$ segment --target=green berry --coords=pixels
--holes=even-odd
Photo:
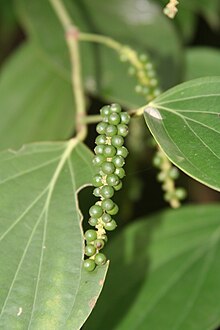
[[[108,239],[107,235],[102,235],[101,237],[102,241],[103,239],[106,244],[108,240]]]
[[[96,253],[96,249],[94,245],[90,244],[88,245],[86,245],[85,248],[85,255],[90,257],[91,256],[92,256]]]
[[[124,137],[126,137],[128,133],[128,126],[124,124],[119,124],[117,127],[118,131],[118,135],[120,135]]]
[[[91,229],[90,229],[86,231],[85,234],[85,239],[87,242],[91,242],[93,241],[97,238],[97,234],[95,230]]]
[[[110,221],[112,222],[107,223],[106,222],[104,226],[106,230],[111,231],[116,230],[114,229],[118,226],[117,225],[115,220]]]
[[[95,259],[95,263],[98,265],[103,265],[105,264],[107,260],[106,256],[102,253],[98,253],[97,255],[96,253]]]
[[[105,244],[104,240],[100,239],[96,239],[94,242],[94,247],[99,250],[103,248]]]
[[[93,159],[93,161],[92,161],[94,166],[101,166],[101,165],[106,159],[103,155],[99,154],[100,155],[96,155]]]
[[[143,90],[143,89],[141,85],[136,85],[135,88],[135,92],[139,94],[141,94]]]
[[[153,159],[153,165],[158,168],[160,168],[163,162],[163,161],[162,157],[158,154],[156,154]]]
[[[110,214],[106,213],[105,212],[102,216],[102,221],[106,223],[111,221],[112,219]]]
[[[115,113],[111,113],[108,118],[108,120],[109,124],[116,125],[120,124],[121,120],[121,118],[119,114],[114,112]]]
[[[111,106],[107,105],[103,107],[102,107],[100,111],[102,117],[107,117],[110,113],[111,109],[110,111],[110,107]]]
[[[177,168],[176,167],[172,167],[169,172],[169,177],[174,180],[176,180],[179,176],[179,172]]]
[[[108,214],[112,215],[116,215],[118,213],[119,209],[119,207],[117,205],[116,203],[112,209],[107,211],[108,213]]]
[[[118,131],[117,127],[114,125],[108,125],[106,128],[105,132],[106,136],[111,137],[112,137],[116,135],[117,135]]]
[[[108,175],[114,173],[115,169],[115,165],[111,162],[105,161],[104,163],[103,161],[103,165],[102,163],[101,169],[103,173]]]
[[[96,226],[98,222],[99,221],[95,218],[90,217],[88,221],[88,223],[92,226]]]
[[[124,166],[125,162],[123,157],[121,156],[115,156],[112,160],[112,161],[117,169],[118,168],[119,168]]]
[[[98,174],[94,176],[93,179],[93,186],[98,187],[99,187],[103,185],[102,180],[102,176]]]
[[[98,135],[95,141],[95,142],[97,145],[101,145],[106,143],[106,135],[99,135],[99,137]]]
[[[121,111],[121,106],[118,104],[111,104],[110,108],[112,113],[114,112],[115,113],[120,113]]]
[[[131,65],[128,69],[128,73],[130,76],[134,76],[136,73],[136,68],[132,66]]]
[[[165,181],[167,177],[167,173],[162,171],[157,175],[157,179],[160,183],[161,182]]]
[[[125,178],[125,170],[122,168],[116,168],[115,172],[114,172],[121,180],[124,176]]]
[[[114,190],[112,186],[106,185],[101,188],[101,192],[100,192],[102,197],[106,199],[111,199],[109,198],[113,197],[114,193]]]
[[[122,183],[120,180],[119,184],[114,186],[114,189],[117,191],[121,189],[122,187]]]
[[[103,134],[101,135],[105,134],[105,130],[108,125],[107,123],[101,122],[97,124],[96,129],[96,130],[98,134]]]
[[[97,219],[101,217],[103,213],[102,207],[98,205],[92,205],[94,206],[90,207],[89,212],[90,216],[94,218],[98,218]],[[102,192],[102,189],[101,190]]]
[[[102,145],[97,145],[94,149],[95,154],[98,155],[99,154],[103,154],[104,149],[105,145],[101,144]]]
[[[186,198],[186,192],[184,188],[177,188],[175,191],[175,196],[180,200],[184,200],[182,199]]]
[[[126,124],[128,124],[130,120],[130,116],[127,112],[123,112],[120,114],[121,118],[121,123]]]
[[[85,261],[84,259],[84,263],[83,266],[85,270],[90,272],[94,270],[96,265],[94,260],[90,259],[86,259]]]
[[[114,147],[119,147],[123,146],[124,142],[124,138],[123,137],[119,135],[116,135],[112,137],[111,142]]]
[[[110,145],[106,145],[104,148],[103,153],[106,158],[111,158],[115,156],[117,151],[116,152],[116,148],[114,146]]]
[[[139,58],[142,63],[146,63],[148,60],[148,56],[145,54],[143,53],[139,55]]]
[[[96,197],[100,197],[100,188],[98,187],[93,190],[93,195]]]
[[[127,148],[123,146],[122,147],[118,147],[117,150],[116,154],[119,156],[123,156],[121,157],[126,158],[128,156],[128,152],[129,153]]]
[[[104,199],[101,204],[102,209],[108,212],[114,208],[115,204],[111,199],[107,198],[108,199]]]
[[[120,182],[120,181],[119,177],[115,174],[111,174],[107,176],[106,179],[107,184],[111,186],[117,186]]]

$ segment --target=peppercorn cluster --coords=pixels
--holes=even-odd
[[[97,265],[104,265],[107,259],[104,253],[100,253],[107,241],[106,231],[113,231],[117,226],[116,222],[112,217],[118,213],[118,207],[112,199],[115,192],[121,189],[122,185],[122,178],[126,175],[123,167],[125,163],[125,159],[128,155],[128,151],[126,147],[124,147],[124,139],[128,133],[128,124],[130,120],[130,116],[126,112],[122,112],[120,105],[114,104],[105,106],[100,110],[102,118],[102,121],[97,125],[96,130],[99,135],[97,137],[95,141],[96,145],[94,150],[95,154],[93,161],[93,163],[97,170],[93,180],[94,189],[93,194],[100,199],[89,209],[89,224],[95,228],[85,231],[85,254],[88,258],[84,260],[84,268],[88,271],[93,271]]]
[[[158,81],[156,77],[156,73],[154,69],[154,67],[150,60],[149,56],[143,53],[138,55],[135,51],[131,57],[130,63],[131,63],[130,67],[128,69],[128,74],[132,76],[136,77],[137,81],[135,88],[136,93],[137,93],[145,97],[148,102],[152,100],[160,94],[161,92],[158,86]],[[122,52],[121,59],[124,63],[125,62],[129,61],[129,56],[127,56]]]
[[[157,167],[160,171],[157,176],[157,180],[162,183],[162,189],[165,191],[164,196],[165,201],[169,202],[172,207],[177,209],[180,205],[180,201],[182,201],[186,196],[186,192],[184,188],[180,187],[176,188],[174,182],[174,181],[178,179],[179,175],[179,170],[174,166],[173,166],[163,152],[159,149],[158,149],[153,159],[153,163],[155,167]]]

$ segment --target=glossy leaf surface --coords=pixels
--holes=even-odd
[[[93,329],[102,330],[105,323],[105,329],[110,330],[114,329],[121,330],[133,329],[144,330],[148,329],[159,330],[215,330],[220,323],[220,292],[217,288],[219,287],[220,269],[219,257],[220,251],[220,222],[219,217],[220,205],[205,206],[191,206],[175,210],[171,210],[153,215],[149,218],[144,218],[129,226],[119,234],[115,240],[110,243],[109,255],[112,261],[105,287],[94,312],[86,323],[85,330]]]
[[[82,219],[79,209],[77,195],[78,191],[91,182],[92,172],[91,165],[91,153],[83,144],[76,145],[74,140],[68,143],[48,143],[27,145],[17,152],[11,151],[0,153],[0,239],[1,252],[0,261],[2,266],[0,272],[1,291],[0,300],[1,311],[0,322],[0,329],[79,329],[94,307],[103,285],[107,266],[98,268],[92,273],[86,273],[82,268],[84,249],[84,241],[81,223]]]
[[[220,164],[220,77],[210,77],[206,78],[196,79],[177,86],[163,94],[157,98],[145,108],[144,117],[151,132],[160,146],[173,163],[190,176],[212,188],[220,191],[220,175],[219,177]]]

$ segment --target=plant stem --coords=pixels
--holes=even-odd
[[[105,45],[117,51],[121,51],[123,45],[113,39],[109,37],[95,34],[85,33],[80,32],[79,35],[79,40],[84,41],[100,43]]]
[[[79,50],[78,41],[79,33],[77,28],[74,24],[66,9],[61,0],[49,0],[52,6],[64,29],[66,36],[66,40],[70,55],[71,67],[72,71],[71,75],[72,81],[73,93],[75,97],[76,109],[76,132],[78,136],[80,132],[80,139],[85,138],[87,134],[87,127],[85,123],[83,123],[81,119],[86,116],[86,107],[81,74],[80,54]]]

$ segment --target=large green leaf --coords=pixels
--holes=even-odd
[[[85,329],[93,329],[100,330],[104,328],[108,330],[116,329],[121,330],[133,329],[144,330],[214,330],[220,323],[220,265],[219,261],[220,247],[220,205],[207,206],[192,206],[175,210],[171,210],[154,215],[147,219],[143,219],[129,226],[117,236],[115,240],[109,243],[110,247],[108,253],[111,257],[111,265],[108,275],[108,280],[96,308],[86,324]]]
[[[198,78],[200,77],[220,75],[220,51],[216,49],[212,48],[204,47],[193,47],[186,50],[186,66],[185,79],[186,81],[192,79]]]
[[[77,194],[80,189],[91,182],[92,173],[91,162],[91,152],[82,144],[76,145],[75,139],[67,143],[45,143],[28,145],[17,152],[11,151],[1,152],[0,157],[0,239],[1,251],[0,262],[2,266],[0,272],[1,291],[0,298],[1,313],[0,324],[0,329],[64,329],[79,330],[92,310],[99,295],[104,281],[107,266],[99,267],[92,273],[86,273],[82,268],[84,249],[84,242],[81,222],[82,218],[78,205]]]
[[[74,127],[74,107],[72,91],[70,81],[63,75],[61,71],[48,62],[33,44],[26,43],[6,62],[1,73],[0,82],[0,148],[13,147],[21,146],[24,143],[39,140],[46,140],[65,139],[69,137],[73,131]]]
[[[138,0],[133,1],[127,0],[114,0],[110,2],[95,0],[80,0],[74,1],[66,0],[64,3],[74,21],[82,32],[90,32],[110,36],[123,43],[131,46],[135,49],[142,52],[150,52],[159,75],[161,85],[165,89],[176,84],[181,78],[181,67],[182,59],[179,40],[172,23],[167,20],[157,5],[148,0],[143,3],[141,8]],[[104,98],[117,100],[132,107],[143,103],[143,98],[135,94],[134,90],[135,82],[127,74],[128,66],[119,62],[119,57],[114,51],[107,49],[103,46],[99,47],[93,45],[87,42],[81,42],[81,59],[83,63],[84,82],[87,89],[92,93],[101,95]],[[50,59],[67,71],[69,67],[68,64],[68,54],[65,42],[63,29],[48,1],[40,0],[35,2],[26,0],[16,0],[17,8],[20,18],[32,40],[33,40],[46,52]],[[51,36],[57,36],[53,39]]]
[[[220,77],[208,77],[193,80],[182,84],[168,91],[157,98],[145,108],[144,115],[145,119],[150,130],[158,143],[173,163],[189,175],[199,181],[216,190],[220,191],[220,175],[219,177],[220,164]]]

